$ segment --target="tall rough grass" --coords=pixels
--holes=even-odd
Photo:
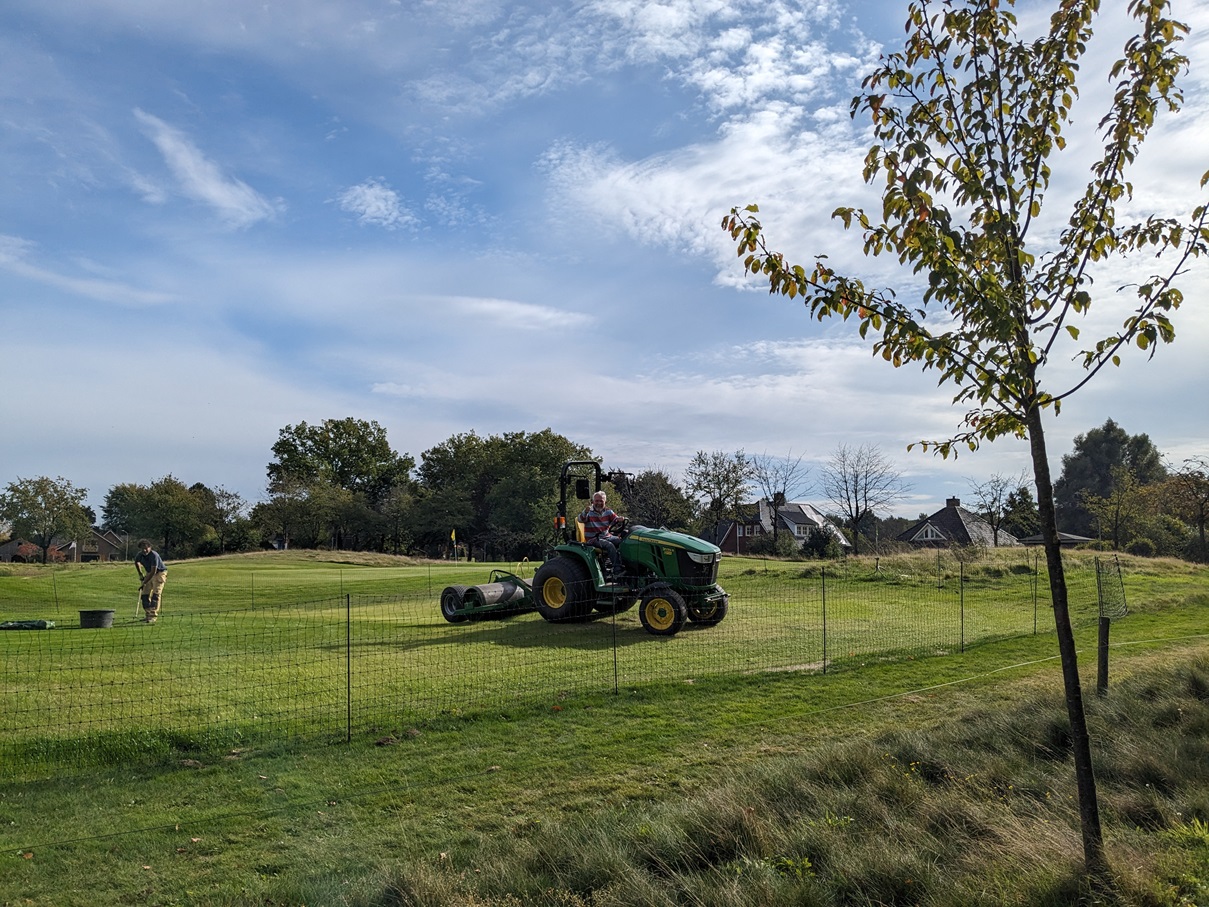
[[[1189,907],[1209,903],[1209,658],[1130,678],[1109,696],[1089,703],[1110,855],[1117,870],[1116,891],[1091,891],[1082,880],[1077,808],[1069,793],[1070,755],[1060,703],[1042,692],[1006,711],[976,710],[931,727],[888,731],[834,743],[800,757],[767,759],[673,804],[637,807],[518,828],[511,837],[483,840],[478,848],[409,866],[389,882],[390,902],[406,905],[616,907],[700,904],[769,907],[785,905],[926,905],[930,907],[1062,907],[1103,904]]]

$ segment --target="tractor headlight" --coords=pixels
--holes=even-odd
[[[720,559],[720,552],[702,553],[691,551],[687,551],[689,558],[695,563],[703,565],[709,565]]]

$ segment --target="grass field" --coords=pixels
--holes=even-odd
[[[731,616],[716,628],[690,626],[674,639],[653,638],[643,630],[634,611],[592,622],[552,625],[532,613],[504,620],[451,625],[440,618],[436,600],[445,584],[485,581],[494,565],[410,564],[391,558],[306,552],[210,559],[171,565],[162,620],[153,628],[139,623],[135,603],[118,613],[110,630],[79,630],[77,611],[136,599],[128,564],[20,571],[0,579],[0,617],[56,619],[58,630],[0,635],[5,681],[0,687],[0,777],[29,780],[72,766],[161,757],[178,750],[204,751],[302,736],[344,740],[448,714],[471,714],[545,701],[553,690],[563,698],[656,683],[695,681],[704,677],[841,670],[875,661],[945,655],[979,642],[1047,631],[1052,625],[1048,610],[1039,606],[1034,562],[1017,550],[964,566],[933,554],[835,566],[727,559],[721,579],[731,593]],[[1095,577],[1083,562],[1072,566],[1073,599],[1084,619],[1095,617]],[[531,565],[506,565],[523,573]]]
[[[924,645],[939,657],[880,664],[873,648],[823,676],[795,652],[768,654],[792,607],[817,585],[817,567],[730,561],[723,581],[734,597],[732,615],[719,627],[660,641],[620,622],[551,626],[534,617],[452,627],[438,618],[434,597],[451,578],[479,578],[492,566],[332,564],[308,554],[265,563],[250,557],[172,565],[163,621],[152,628],[121,623],[111,630],[4,634],[5,652],[57,637],[105,636],[106,662],[92,664],[93,681],[139,684],[140,645],[180,654],[143,694],[193,729],[146,742],[147,762],[115,746],[45,778],[0,784],[0,904],[277,904],[936,903],[942,880],[918,852],[902,858],[920,887],[876,902],[872,856],[865,855],[864,901],[827,867],[824,844],[783,846],[766,811],[795,774],[851,762],[854,772],[890,785],[877,738],[901,733],[890,760],[907,778],[920,772],[904,754],[940,740],[958,712],[990,717],[997,738],[954,746],[985,775],[1035,775],[1037,747],[1053,741],[1062,717],[1037,703],[1061,703],[1044,603],[1032,637],[1031,578],[1015,564],[968,564],[964,616],[1001,641],[971,647]],[[327,604],[342,595],[401,596],[432,607],[402,620],[396,601],[370,607],[365,621],[388,629],[370,649],[390,649],[367,681],[395,711],[376,705],[348,742],[338,726],[316,729],[328,709],[293,716],[235,740],[224,735],[247,721],[241,687],[298,692],[325,672],[295,651],[318,626],[341,626],[340,609]],[[1202,649],[1209,608],[1205,570],[1174,563],[1129,560],[1124,571],[1131,614],[1114,625],[1113,681],[1181,671]],[[855,626],[849,643],[867,646],[881,615],[891,620],[882,640],[901,643],[916,624],[894,607],[894,590],[955,586],[918,559],[849,566],[828,576],[828,602]],[[1121,778],[1135,806],[1108,820],[1124,834],[1155,798],[1153,835],[1184,830],[1192,842],[1187,884],[1158,867],[1158,852],[1184,853],[1157,842],[1130,843],[1130,860],[1147,852],[1157,895],[1130,903],[1185,904],[1196,879],[1196,822],[1209,820],[1205,797],[1191,782],[1151,795],[1130,776]],[[1023,818],[1011,810],[987,822],[1018,823],[1027,836],[1047,827],[1049,885],[995,834],[995,853],[1018,871],[1017,890],[1070,892],[1074,856],[1067,763],[1054,757],[1045,784],[1055,811]],[[129,565],[55,570],[52,587],[65,625],[79,603],[135,593]],[[519,694],[481,698],[478,707],[441,706],[414,691],[434,674],[490,687],[515,682]],[[851,779],[811,806],[815,830],[831,828],[837,848],[855,823],[867,838],[873,818],[842,807]],[[0,577],[0,619],[47,606],[45,573]],[[97,723],[60,736],[54,689],[26,743],[106,737],[107,700],[93,702]],[[759,804],[760,821],[711,857],[683,836],[693,829],[733,827],[747,800]],[[187,688],[198,674],[222,675],[225,661],[248,663],[225,701]],[[1105,708],[1092,725],[1137,762],[1146,742],[1122,732],[1122,715]],[[613,689],[613,637],[628,638],[616,651],[649,672]],[[1190,720],[1196,698],[1175,705],[1151,692],[1151,708],[1167,708],[1168,730]],[[1016,766],[990,753],[1033,739],[1033,756]],[[1078,614],[1090,618],[1085,566],[1074,563]],[[887,834],[909,836],[910,811],[878,818]],[[40,683],[62,677],[61,650],[39,667]],[[6,654],[5,695],[35,687],[27,677],[15,678]],[[1095,628],[1083,619],[1080,633],[1085,677]],[[286,624],[248,642],[246,621]],[[587,683],[561,666],[593,664]],[[333,638],[312,649],[347,650],[347,640]],[[663,853],[663,871],[640,854]],[[920,649],[920,639],[908,638],[899,653]],[[1152,783],[1176,771],[1151,767]],[[215,740],[201,730],[222,717]],[[610,844],[590,831],[611,828]],[[414,644],[400,647],[400,624]],[[733,655],[749,652],[754,670]]]

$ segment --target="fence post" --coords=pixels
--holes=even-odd
[[[1099,618],[1097,673],[1097,695],[1102,696],[1107,695],[1108,685],[1109,649],[1109,637],[1110,619],[1102,614]]]
[[[824,564],[821,569],[821,589],[822,611],[822,638],[823,650],[822,654],[823,668],[823,673],[826,674],[828,662],[827,643],[827,614],[826,591],[826,567]]]
[[[964,592],[965,588],[964,561],[959,561],[959,584],[960,588],[959,595],[960,617],[960,653],[964,654]]]
[[[352,732],[352,657],[351,634],[351,595],[346,594],[346,701],[347,705],[346,726],[346,742],[351,744]]]
[[[1033,635],[1036,636],[1038,632],[1038,617],[1039,563],[1039,554],[1035,553],[1033,569],[1031,576],[1034,614]]]
[[[613,691],[614,695],[619,695],[619,650],[618,637],[617,614],[617,607],[612,607],[612,646],[614,683],[614,687]]]
[[[1098,615],[1097,679],[1097,695],[1103,696],[1107,695],[1108,681],[1108,651],[1110,622],[1105,612],[1101,562],[1098,555],[1094,559],[1096,575]]]

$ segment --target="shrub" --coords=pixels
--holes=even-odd
[[[1148,557],[1152,557],[1156,555],[1157,547],[1151,539],[1144,537],[1140,537],[1130,542],[1126,549],[1127,553],[1137,556]]]
[[[775,536],[771,534],[763,534],[753,539],[748,545],[747,552],[752,555],[791,558],[797,555],[799,551],[796,541],[792,535],[783,531]]]
[[[816,559],[837,559],[843,556],[844,552],[838,540],[831,532],[817,528],[812,528],[809,532],[801,547],[802,554],[808,557]]]

